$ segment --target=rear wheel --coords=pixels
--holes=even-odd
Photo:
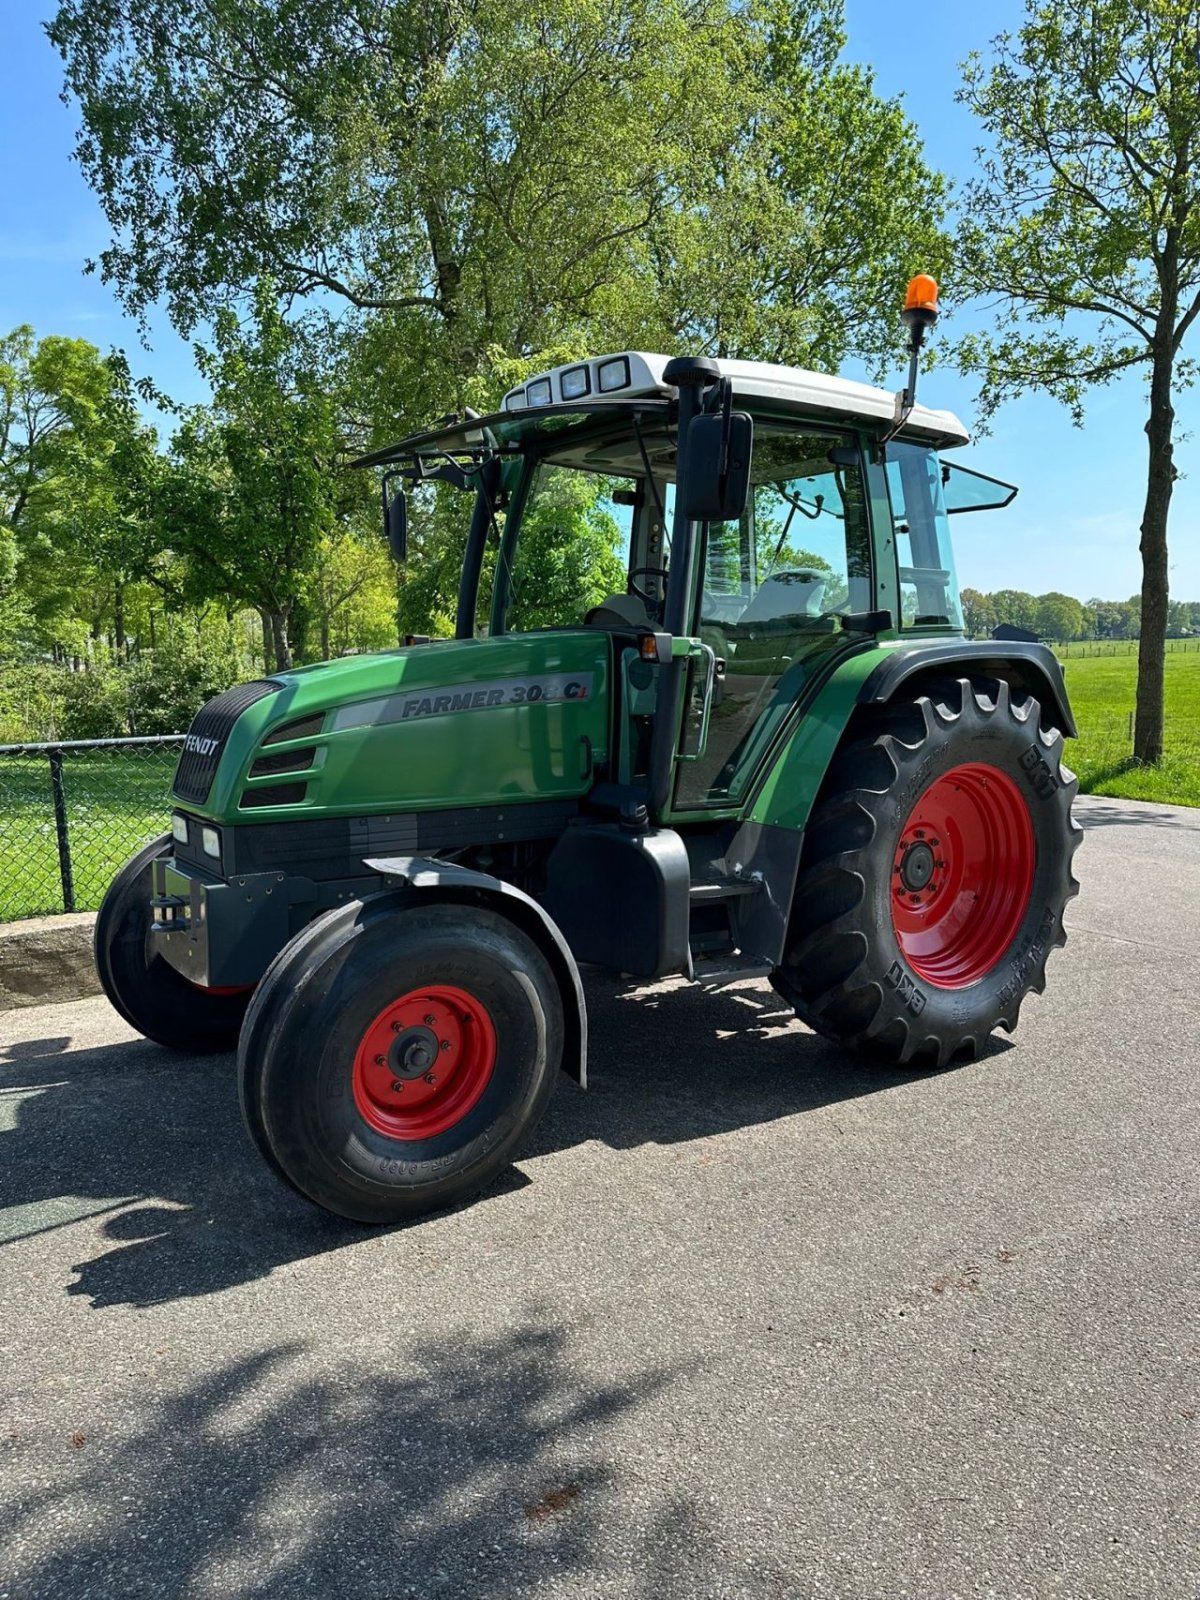
[[[810,819],[792,910],[788,952],[773,981],[815,1030],[888,1063],[937,1067],[958,1055],[974,1056],[997,1025],[1011,1032],[1026,994],[1043,990],[1048,952],[1064,943],[1063,910],[1078,889],[1070,864],[1082,833],[1070,816],[1077,780],[1062,764],[1063,735],[1042,725],[1036,699],[1015,699],[1004,682],[963,679],[882,711],[837,756]]]
[[[276,1171],[309,1200],[354,1221],[385,1224],[447,1205],[477,1192],[508,1163],[547,1105],[561,1061],[564,1022],[557,983],[539,948],[520,930],[491,910],[454,904],[414,904],[402,895],[385,894],[333,911],[309,926],[277,960],[259,985],[238,1050],[243,1112],[251,1135]]]
[[[172,848],[171,836],[165,835],[144,848],[120,869],[105,895],[95,925],[93,946],[96,968],[104,992],[119,1014],[138,1032],[169,1048],[190,1053],[233,1050],[254,987],[214,990],[190,982],[169,965],[154,948],[151,933],[151,863]]]

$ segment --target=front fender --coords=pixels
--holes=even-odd
[[[365,865],[393,885],[425,900],[448,900],[463,904],[488,904],[526,932],[542,950],[558,983],[563,1006],[564,1028],[563,1071],[585,1089],[587,1080],[587,1026],[586,1003],[578,966],[559,928],[537,901],[518,888],[495,877],[457,864],[428,857],[400,856],[365,860]]]

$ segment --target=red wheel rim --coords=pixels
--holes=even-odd
[[[896,847],[890,888],[893,928],[908,964],[924,981],[938,988],[957,989],[978,982],[1003,959],[1018,931],[1030,902],[1037,849],[1027,803],[1014,781],[998,769],[980,762],[957,766],[928,787],[912,809]]]
[[[352,1080],[354,1098],[360,1114],[374,1130],[390,1138],[409,1142],[432,1138],[459,1123],[479,1101],[493,1073],[497,1054],[495,1028],[487,1009],[468,992],[448,985],[411,990],[381,1011],[366,1030],[356,1052]]]

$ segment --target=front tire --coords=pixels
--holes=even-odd
[[[368,1224],[392,1223],[460,1201],[481,1190],[507,1163],[543,1113],[553,1090],[563,1050],[563,1012],[556,979],[537,945],[505,918],[483,907],[413,902],[402,893],[385,893],[331,912],[310,925],[261,980],[243,1032],[238,1061],[243,1110],[249,1133],[276,1172],[310,1201],[345,1218]]]
[[[107,890],[96,920],[93,943],[95,965],[102,988],[113,1006],[130,1026],[153,1041],[173,1050],[195,1054],[234,1049],[253,988],[217,992],[187,981],[154,950],[151,941],[151,863],[174,847],[170,835],[164,835],[145,847],[122,867]]]
[[[810,819],[791,915],[788,950],[774,984],[814,1030],[889,1065],[939,1068],[956,1056],[975,1057],[996,1026],[1012,1032],[1026,994],[1044,990],[1047,955],[1065,942],[1063,911],[1079,888],[1070,866],[1082,832],[1070,814],[1078,782],[1062,763],[1063,735],[1042,725],[1039,703],[1031,697],[1014,700],[1007,682],[960,679],[907,702],[886,707],[837,755]]]

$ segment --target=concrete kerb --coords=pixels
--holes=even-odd
[[[97,913],[93,911],[49,916],[0,924],[0,1011],[75,1000],[100,992],[92,956],[92,938]]]

